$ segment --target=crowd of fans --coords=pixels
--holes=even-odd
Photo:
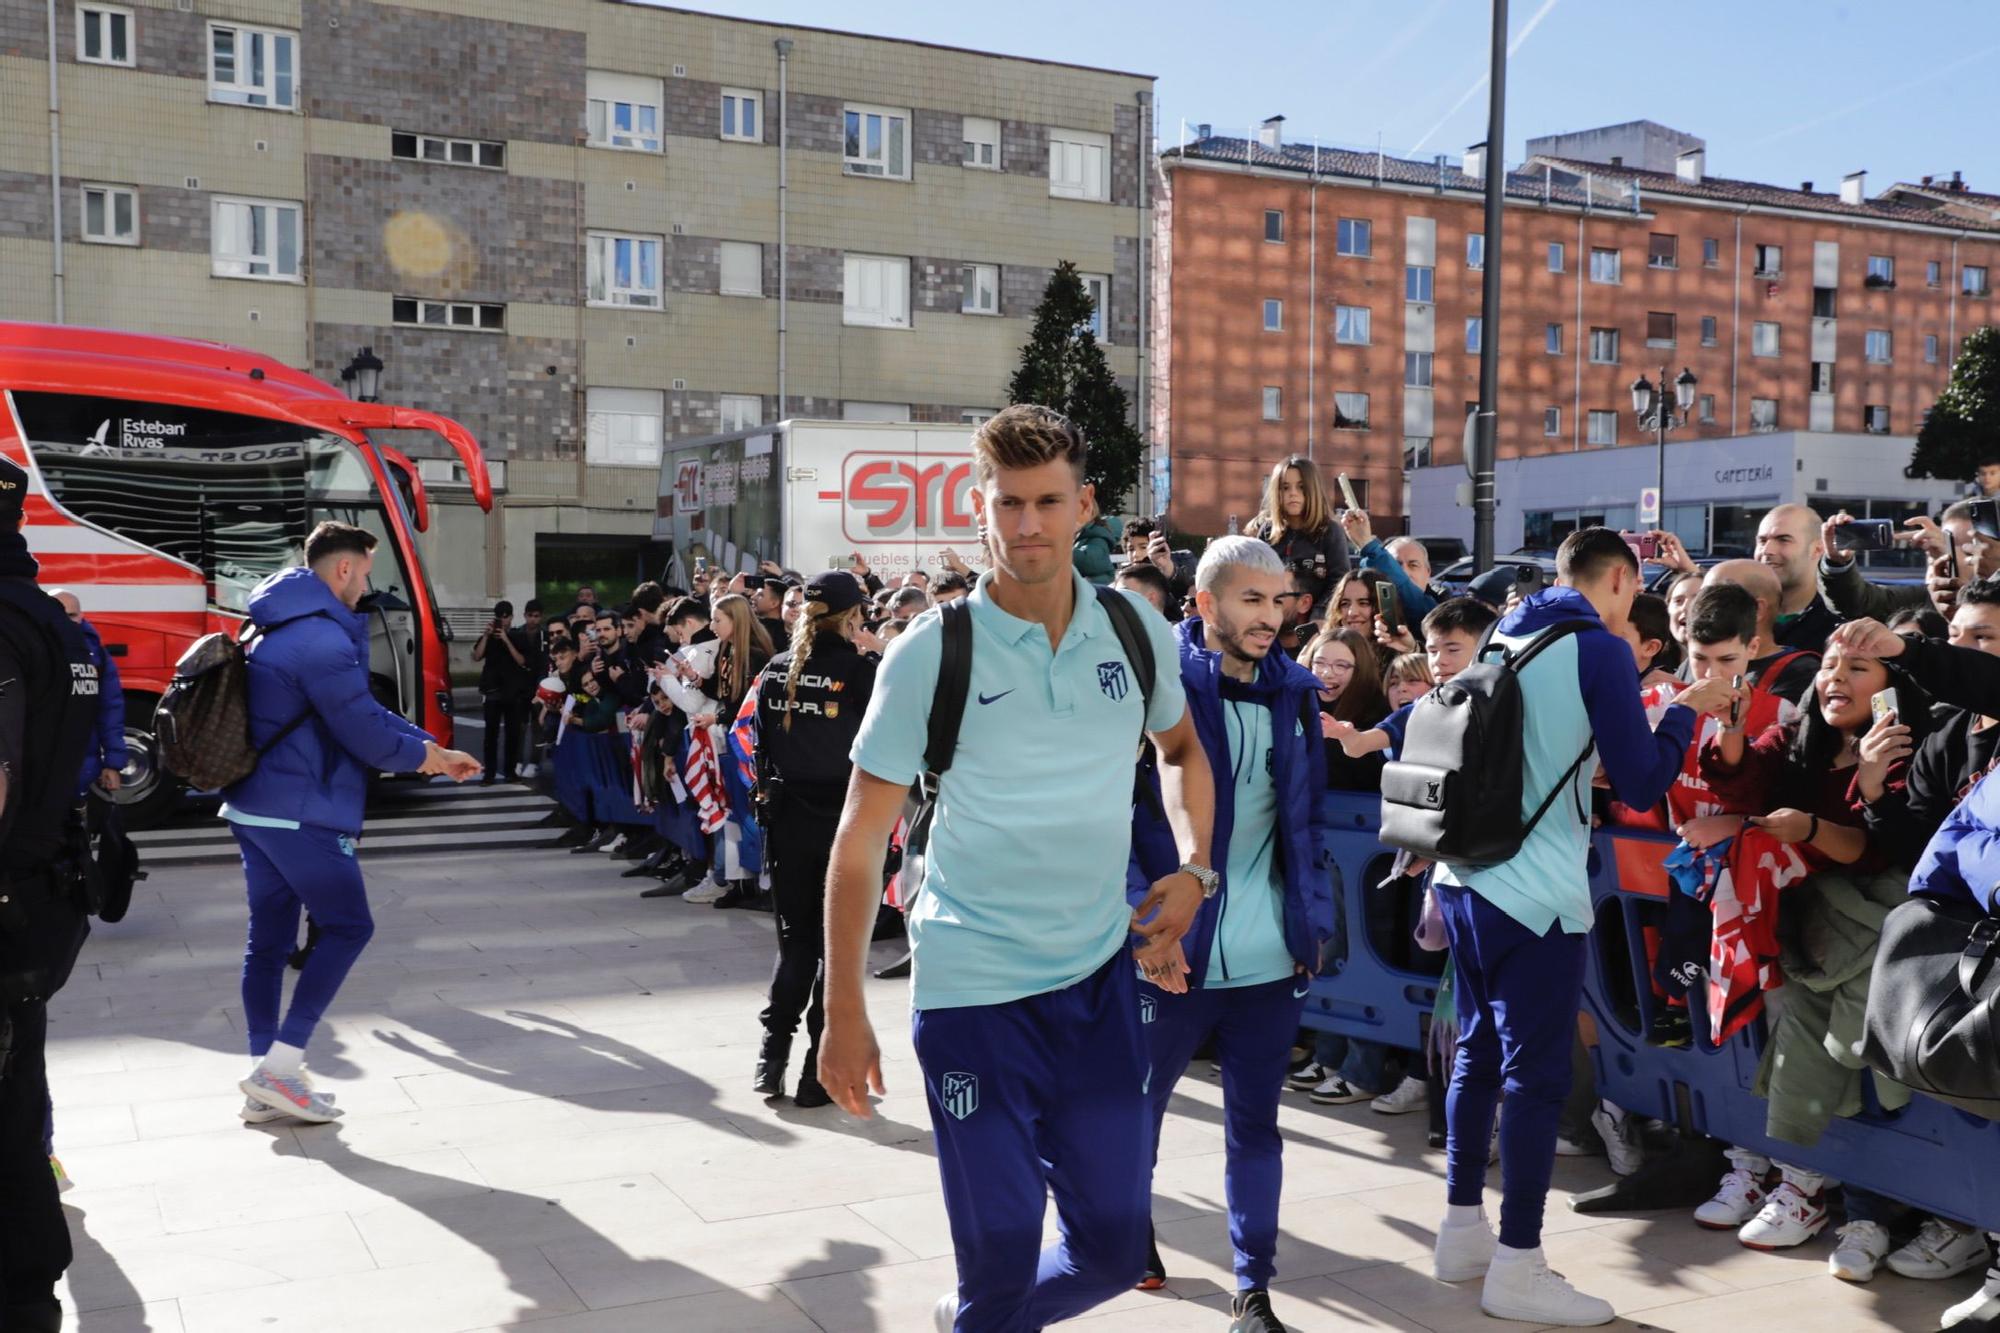
[[[2000,659],[2000,535],[1971,503],[1908,521],[1896,542],[1923,553],[1921,579],[1872,582],[1841,536],[1850,519],[1787,503],[1763,514],[1749,559],[1696,559],[1671,532],[1626,534],[1643,559],[1644,590],[1613,630],[1632,650],[1631,687],[1653,720],[1700,681],[1727,682],[1728,707],[1702,719],[1665,800],[1636,810],[1600,790],[1595,820],[1679,836],[1666,868],[1675,886],[1644,938],[1657,1001],[1651,1041],[1682,1046],[1699,1027],[1719,1040],[1760,1019],[1769,1025],[1763,1074],[1772,1139],[1812,1145],[1833,1117],[1859,1110],[1862,1071],[1830,1053],[1849,1045],[1876,933],[1948,816],[2000,759],[1993,692]],[[938,567],[883,580],[856,554],[847,572],[859,589],[808,601],[807,579],[773,564],[726,576],[698,566],[686,590],[647,582],[616,608],[587,595],[552,619],[531,601],[517,627],[503,602],[474,650],[485,669],[488,780],[532,777],[554,793],[570,826],[559,845],[627,858],[626,876],[653,880],[641,896],[769,911],[759,812],[759,682],[774,657],[824,619],[864,659],[875,659],[919,614],[968,593],[979,571],[950,551]],[[1278,647],[1315,677],[1331,789],[1376,792],[1417,699],[1466,670],[1495,619],[1543,586],[1538,564],[1505,562],[1454,588],[1437,582],[1422,542],[1377,536],[1365,513],[1333,503],[1314,463],[1289,457],[1273,468],[1260,511],[1244,531],[1277,551],[1289,578]],[[1693,1219],[1763,1251],[1795,1247],[1835,1224],[1834,1277],[1866,1282],[1882,1264],[1911,1279],[1946,1278],[1992,1262],[1990,1238],[1959,1220],[1918,1216],[1897,1201],[1731,1146],[1727,1173]],[[1318,1104],[1367,1103],[1386,1115],[1430,1110],[1434,1145],[1444,1140],[1439,1054],[1301,1032],[1289,1085]],[[1093,512],[1075,539],[1075,569],[1087,579],[1138,593],[1173,621],[1192,611],[1197,560],[1149,518],[1113,522]],[[1583,1059],[1560,1154],[1606,1153],[1619,1175],[1637,1171],[1657,1130],[1596,1096]],[[1366,886],[1371,933],[1404,964],[1442,972],[1436,929],[1425,930],[1423,866],[1402,866],[1401,894]],[[2000,1268],[1979,1296],[1952,1309],[1947,1325],[2000,1305]],[[1946,885],[1933,866],[1923,885],[1990,901],[1992,884]],[[797,1093],[802,1104],[822,1104],[809,1056]],[[797,654],[774,672],[798,694]]]

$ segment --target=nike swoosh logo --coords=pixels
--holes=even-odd
[[[1298,990],[1293,993],[1293,998],[1304,998],[1308,994],[1310,987],[1310,982],[1306,986]]]
[[[1014,688],[991,695],[980,694],[977,701],[982,705],[988,705],[1014,692]]]

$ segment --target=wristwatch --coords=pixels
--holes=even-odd
[[[1212,898],[1220,887],[1220,876],[1216,871],[1188,861],[1179,867],[1179,872],[1188,874],[1195,878],[1202,887],[1204,899]]]

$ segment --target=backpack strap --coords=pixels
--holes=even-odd
[[[930,712],[924,765],[932,780],[942,776],[951,766],[970,690],[973,640],[969,599],[957,598],[939,608],[943,634],[940,664]]]
[[[1560,622],[1545,628],[1519,649],[1503,650],[1503,660],[1509,670],[1518,673],[1542,650],[1558,640],[1587,630],[1604,628],[1600,621],[1577,618]],[[1521,831],[1524,841],[1551,807],[1558,795],[1570,787],[1581,766],[1595,750],[1594,736],[1587,740],[1583,750],[1558,781],[1550,789]]]
[[[1131,664],[1138,679],[1146,714],[1150,716],[1150,706],[1156,682],[1157,667],[1150,638],[1136,610],[1124,594],[1112,588],[1099,586],[1094,589],[1098,601],[1109,617],[1126,658]]]

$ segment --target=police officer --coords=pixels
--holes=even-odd
[[[24,469],[0,456],[0,1330],[55,1333],[63,1319],[54,1291],[73,1254],[43,1140],[47,1105],[45,1001],[64,984],[88,930],[82,872],[83,839],[75,781],[93,736],[99,702],[97,674],[82,637],[59,604],[35,585],[38,568],[20,531],[28,482]]]
[[[859,652],[853,640],[862,627],[866,596],[860,581],[848,571],[828,571],[809,581],[792,648],[773,657],[758,681],[756,707],[758,796],[775,907],[779,952],[762,1021],[765,1032],[757,1063],[753,1089],[764,1096],[781,1096],[792,1038],[803,1013],[810,1043],[792,1100],[797,1107],[818,1107],[831,1102],[815,1074],[823,1017],[824,888],[832,845],[851,770],[850,750],[872,693],[877,661]]]

